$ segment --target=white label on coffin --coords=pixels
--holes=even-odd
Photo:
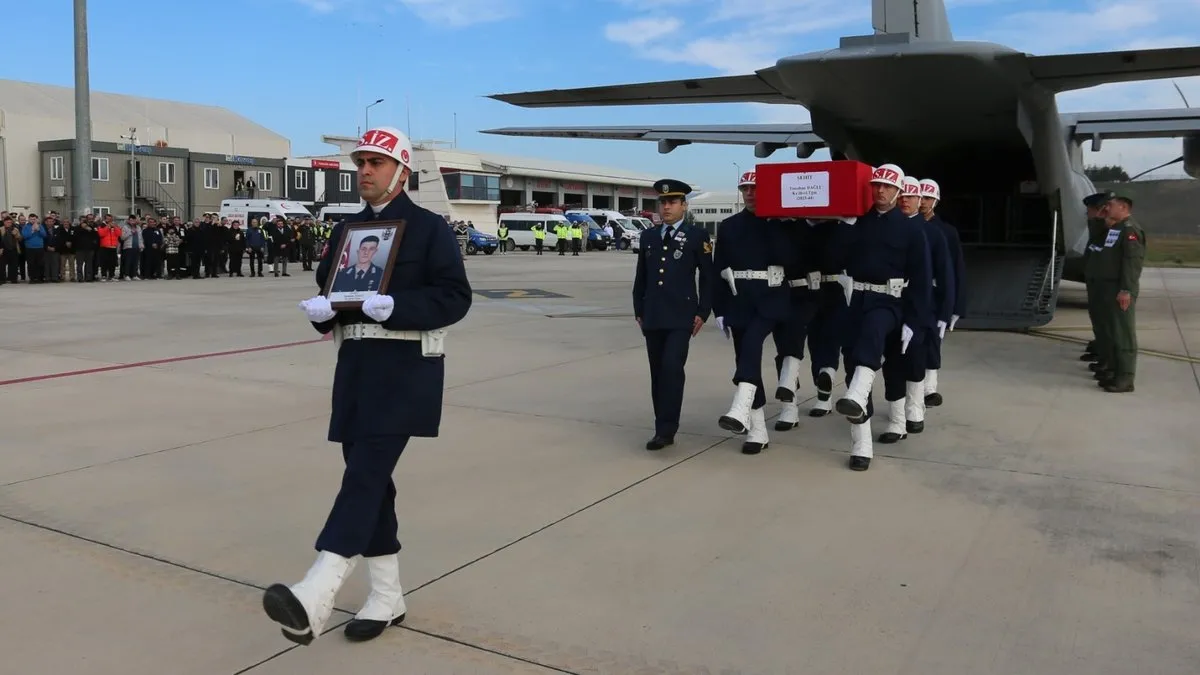
[[[821,208],[830,206],[829,181],[829,172],[803,172],[801,173],[786,173],[781,175],[781,206],[785,208]]]

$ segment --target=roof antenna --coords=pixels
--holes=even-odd
[[[913,23],[914,37],[919,39],[919,19],[918,17],[920,0],[913,0]]]

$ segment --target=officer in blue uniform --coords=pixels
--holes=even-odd
[[[762,375],[763,344],[770,334],[787,328],[791,313],[790,288],[787,284],[786,271],[794,266],[794,256],[782,220],[761,218],[755,214],[756,192],[754,172],[748,172],[740,178],[739,186],[746,208],[722,221],[718,230],[718,243],[713,258],[713,267],[719,278],[713,293],[713,307],[719,329],[733,335],[736,365],[733,381],[737,388],[729,411],[717,420],[721,429],[748,436],[742,447],[743,454],[757,454],[767,447],[769,440],[765,423],[765,396]],[[792,366],[793,380],[798,369]]]
[[[931,267],[931,312],[924,325],[912,326],[914,336],[906,353],[901,353],[899,344],[893,341],[888,344],[882,369],[885,383],[885,398],[889,404],[888,424],[878,440],[883,443],[894,443],[904,439],[910,433],[921,433],[924,429],[925,410],[923,385],[930,351],[938,349],[940,337],[948,324],[953,303],[953,279],[947,246],[940,228],[926,221],[921,215],[921,186],[918,180],[910,176],[904,176],[899,209],[909,222],[924,233]]]
[[[804,224],[807,256],[809,260],[810,290],[813,307],[806,331],[812,379],[817,391],[817,400],[809,412],[810,417],[823,417],[833,410],[832,388],[839,364],[844,331],[844,322],[848,310],[843,288],[837,283],[847,265],[846,256],[853,237],[856,217],[841,219],[806,220]],[[819,273],[819,283],[815,282]]]
[[[323,334],[333,332],[338,351],[327,440],[341,444],[345,467],[340,488],[324,527],[316,541],[317,559],[302,581],[292,585],[274,584],[265,591],[262,604],[269,617],[281,625],[284,637],[299,644],[307,644],[320,635],[333,610],[335,596],[360,558],[368,567],[371,589],[365,604],[343,631],[349,640],[370,640],[404,619],[406,610],[399,578],[397,524],[393,470],[410,437],[437,437],[440,425],[444,376],[444,356],[441,342],[445,328],[463,319],[471,306],[472,293],[453,233],[443,218],[413,203],[403,190],[412,171],[412,146],[404,134],[391,126],[368,129],[351,155],[358,168],[359,192],[369,206],[335,226],[331,240],[339,242],[346,224],[375,220],[403,220],[407,222],[385,292],[368,297],[359,310],[332,310],[328,298],[320,295],[300,303],[315,328]],[[323,254],[316,271],[317,286],[323,289],[339,254],[330,247]]]
[[[960,239],[957,229],[942,219],[935,211],[940,199],[940,185],[931,179],[922,179],[920,183],[922,192],[921,213],[928,223],[936,225],[940,230],[946,242],[950,262],[953,287],[952,301],[946,300],[942,301],[948,306],[949,318],[945,319],[945,311],[941,315],[941,319],[947,323],[943,328],[939,323],[939,336],[929,353],[925,379],[923,385],[924,399],[926,407],[936,407],[941,405],[943,401],[942,395],[938,392],[938,375],[942,365],[941,347],[945,332],[952,332],[960,318],[965,315],[966,299],[965,285],[966,281],[965,262]]]
[[[643,232],[632,294],[635,318],[645,337],[650,368],[651,392],[655,416],[655,434],[646,444],[646,450],[658,450],[672,444],[679,425],[685,381],[685,367],[691,340],[700,330],[711,311],[713,286],[712,245],[707,231],[684,222],[687,206],[686,197],[693,188],[679,180],[661,179],[654,184],[663,225]]]
[[[854,235],[847,252],[847,276],[842,280],[849,302],[843,356],[847,373],[848,387],[845,395],[836,402],[836,410],[851,421],[852,446],[849,468],[859,471],[868,470],[873,453],[870,422],[873,411],[871,389],[889,343],[899,342],[902,355],[915,337],[914,327],[929,325],[931,313],[931,275],[928,250],[923,231],[896,208],[904,174],[895,164],[884,164],[873,171],[871,181],[874,208],[857,220],[853,228]]]
[[[337,274],[331,292],[355,292],[376,291],[381,283],[383,275],[383,270],[371,261],[378,250],[380,242],[379,237],[372,234],[362,238],[357,249],[357,263],[349,266]]]

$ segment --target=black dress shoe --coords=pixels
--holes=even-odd
[[[647,442],[645,446],[647,450],[659,450],[671,445],[673,445],[674,441],[673,436],[671,437],[656,435]]]
[[[382,634],[387,627],[401,625],[405,618],[403,614],[389,622],[377,620],[367,620],[353,619],[345,626],[344,635],[350,641],[360,642],[373,639]]]
[[[924,400],[927,407],[937,407],[943,405],[943,396],[939,393],[936,392],[925,395]]]
[[[851,470],[858,471],[867,471],[871,462],[870,458],[858,456],[851,456],[848,465]]]
[[[1134,382],[1130,379],[1117,378],[1117,379],[1103,384],[1102,387],[1105,392],[1112,393],[1130,393],[1134,392]]]
[[[878,442],[886,444],[893,444],[906,438],[908,434],[903,434],[891,432],[885,432],[878,437]]]
[[[825,416],[830,412],[824,409],[814,408],[810,409],[808,415],[811,417],[817,418]]]
[[[918,434],[923,432],[924,426],[924,421],[906,421],[906,429],[908,433]]]
[[[281,633],[287,639],[299,645],[310,645],[314,638],[307,614],[303,606],[287,585],[279,584],[272,584],[264,593],[262,600],[264,611],[275,622],[281,624]]]
[[[1104,364],[1097,361],[1088,364],[1088,368],[1093,372],[1097,372],[1106,369]]]
[[[1098,360],[1098,356],[1090,351],[1083,354],[1079,357],[1079,361],[1092,362]]]

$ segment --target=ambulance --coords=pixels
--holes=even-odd
[[[249,225],[250,221],[256,217],[260,223],[273,221],[277,216],[287,220],[309,218],[314,216],[301,204],[281,199],[228,199],[222,201],[219,213],[220,217],[239,221],[245,226]]]

